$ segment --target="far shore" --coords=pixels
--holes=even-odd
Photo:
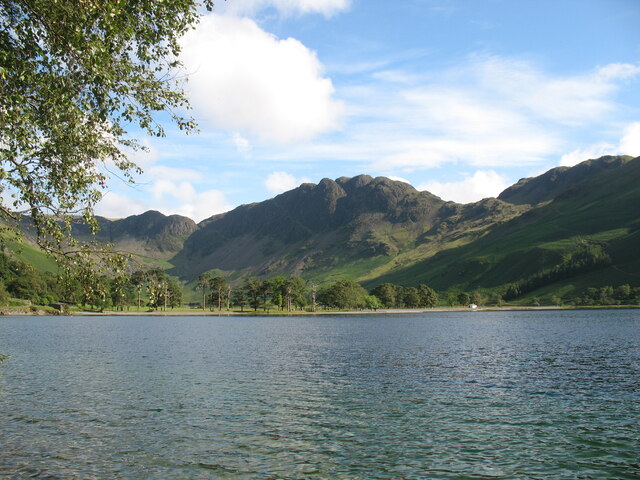
[[[337,310],[323,310],[314,312],[306,311],[259,311],[247,310],[243,311],[231,310],[222,310],[206,311],[194,309],[157,310],[93,311],[86,310],[80,311],[60,312],[56,310],[40,308],[0,307],[0,316],[41,316],[53,316],[57,315],[68,316],[211,316],[215,317],[224,316],[307,316],[330,315],[384,315],[423,314],[449,312],[463,312],[474,313],[478,312],[515,311],[577,310],[594,309],[638,309],[640,306],[628,305],[588,306],[510,306],[497,306],[479,307],[474,309],[466,307],[446,307],[406,309],[350,310],[341,311]]]

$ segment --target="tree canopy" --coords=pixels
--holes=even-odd
[[[24,213],[31,217],[39,245],[54,255],[66,257],[82,252],[71,238],[71,221],[80,216],[95,229],[94,207],[101,198],[109,175],[118,175],[130,182],[138,169],[126,154],[141,148],[141,143],[131,131],[140,129],[150,135],[163,136],[165,131],[158,121],[158,112],[167,112],[180,129],[190,132],[195,130],[195,123],[183,113],[189,106],[184,94],[179,59],[179,38],[197,23],[200,7],[213,8],[212,0],[143,0],[139,1],[117,0],[106,2],[87,0],[0,0],[0,194],[0,217],[4,224],[12,222],[14,229]]]

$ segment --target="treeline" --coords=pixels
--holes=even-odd
[[[606,286],[599,288],[588,288],[581,296],[577,298],[576,304],[585,306],[604,305],[640,305],[640,287],[633,287],[629,285],[623,285],[616,287],[610,286]]]
[[[291,311],[304,308],[309,304],[307,294],[310,287],[312,291],[313,301],[315,303],[315,285],[308,286],[306,281],[298,276],[292,276],[288,278],[280,276],[265,280],[261,280],[253,276],[245,278],[239,285],[233,288],[225,277],[208,273],[204,273],[199,276],[196,289],[201,291],[202,299],[200,305],[201,309],[220,310],[238,306],[243,312],[246,306],[256,311],[261,308],[265,311],[272,307],[282,310]]]
[[[330,284],[319,286],[312,282],[307,282],[299,276],[284,277],[280,276],[263,280],[253,276],[245,278],[238,286],[232,288],[224,277],[202,273],[199,278],[196,286],[203,296],[199,307],[219,310],[237,307],[244,311],[245,306],[256,311],[260,309],[264,311],[274,308],[281,311],[329,309],[345,310],[350,309],[408,308],[435,307],[440,299],[436,291],[425,285],[417,287],[405,287],[388,283],[379,286],[368,292],[357,282],[348,280],[339,280]]]
[[[62,294],[60,298],[60,303],[89,307],[98,310],[110,309],[122,311],[136,305],[139,311],[143,306],[152,309],[163,309],[179,307],[183,302],[183,292],[179,284],[159,268],[148,270],[139,270],[130,274],[123,272],[112,276],[102,275],[96,275],[89,271],[82,271],[72,275],[64,276],[60,278]]]
[[[422,284],[417,287],[407,287],[388,283],[384,283],[372,289],[370,294],[378,298],[383,308],[432,308],[439,304],[439,294],[427,285]]]
[[[504,296],[504,300],[511,300],[552,283],[563,280],[575,275],[588,272],[607,266],[611,264],[611,257],[606,253],[601,245],[584,243],[579,246],[575,251],[570,254],[560,263],[551,268],[543,270],[525,279],[507,286]]]
[[[111,309],[121,310],[133,306],[153,308],[173,308],[183,305],[183,292],[179,284],[160,269],[153,269],[145,271],[139,270],[132,273],[119,273],[115,275],[99,275],[87,269],[71,273],[54,274],[49,272],[40,272],[22,261],[11,258],[5,254],[0,254],[0,305],[7,305],[12,298],[29,301],[34,304],[43,305],[67,304],[93,308],[98,310]]]
[[[195,286],[201,299],[191,307],[213,310],[234,309],[293,311],[327,309],[346,310],[392,308],[431,308],[443,303],[449,306],[486,305],[502,305],[504,301],[526,293],[527,288],[520,288],[534,283],[531,279],[519,285],[516,295],[514,283],[499,291],[489,292],[447,292],[443,299],[435,290],[423,284],[413,288],[384,282],[367,292],[358,282],[342,280],[322,285],[306,281],[298,276],[278,276],[265,280],[250,276],[230,284],[229,280],[220,275],[205,273],[200,275]],[[101,310],[109,309],[122,310],[133,308],[164,309],[180,307],[184,304],[183,291],[179,283],[160,269],[138,270],[131,273],[120,272],[114,275],[99,275],[88,270],[62,275],[37,271],[32,266],[0,253],[0,305],[9,304],[11,298],[28,300],[37,305],[69,304]],[[552,294],[550,304],[597,305],[640,305],[640,288],[628,285],[588,288],[578,296],[564,299]],[[534,278],[546,279],[563,274],[568,269],[590,268],[608,258],[596,249],[585,249],[568,258],[563,267],[550,270],[548,276],[540,275]],[[540,305],[540,299],[533,298],[532,304]]]

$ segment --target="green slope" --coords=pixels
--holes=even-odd
[[[638,229],[640,225],[637,207],[640,203],[640,160],[627,157],[618,167],[599,172],[569,186],[550,202],[541,205],[502,225],[497,225],[480,238],[464,246],[440,252],[432,257],[405,268],[401,268],[365,283],[370,286],[386,282],[411,285],[426,283],[440,290],[451,289],[470,290],[479,288],[496,289],[509,283],[519,281],[560,264],[569,255],[582,245],[596,245],[611,257],[612,264],[590,274],[576,274],[576,279],[566,279],[551,288],[568,290],[564,286],[571,284],[571,292],[591,286],[630,283],[640,284],[640,255]]]

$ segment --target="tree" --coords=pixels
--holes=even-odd
[[[365,305],[368,309],[376,311],[383,306],[381,301],[374,295],[368,295],[364,297],[364,299]]]
[[[365,297],[367,293],[361,285],[356,282],[348,280],[339,280],[324,288],[318,293],[318,302],[331,308],[345,309],[354,308],[361,308],[365,306]]]
[[[110,288],[112,305],[117,309],[124,310],[124,306],[126,302],[127,298],[127,288],[130,283],[130,279],[126,272],[121,272],[111,278],[111,283]]]
[[[287,297],[287,279],[283,276],[277,276],[269,280],[270,285],[271,289],[271,300],[273,304],[282,310],[284,307]]]
[[[211,277],[210,273],[204,272],[199,275],[197,284],[196,285],[196,289],[202,289],[202,309],[205,310],[206,308],[206,291],[209,285]]]
[[[142,289],[146,281],[147,276],[145,271],[140,270],[136,270],[131,276],[130,280],[137,293],[137,307],[138,311],[140,310],[141,300],[141,295]]]
[[[262,297],[262,301],[263,309],[266,313],[267,309],[267,300],[272,290],[271,283],[267,280],[261,282],[260,288],[259,290]]]
[[[402,295],[404,306],[408,308],[415,308],[419,306],[421,302],[421,298],[418,289],[414,287],[407,287],[403,289],[403,297]]]
[[[240,306],[242,312],[244,311],[244,307],[246,304],[246,297],[245,290],[241,287],[233,289],[232,294],[232,300],[234,305]]]
[[[287,281],[287,287],[289,298],[290,304],[288,307],[290,311],[294,305],[300,308],[304,308],[307,304],[307,283],[302,277],[293,275]]]
[[[216,276],[209,280],[209,286],[211,290],[211,301],[217,303],[218,309],[220,312],[222,309],[222,304],[226,301],[226,297],[228,288],[228,284],[225,278],[220,276]],[[213,303],[211,307],[213,309]]]
[[[168,284],[168,280],[165,272],[158,268],[153,269],[148,271],[147,276],[147,288],[149,296],[149,306],[154,309],[158,308],[163,304],[166,310]]]
[[[256,277],[246,277],[244,284],[244,288],[246,292],[249,299],[249,305],[253,308],[256,312],[260,304],[259,300],[262,286],[262,282]]]
[[[420,284],[418,287],[418,290],[420,298],[420,306],[424,307],[431,308],[435,307],[438,303],[439,297],[436,291],[424,284]]]
[[[447,304],[449,307],[453,307],[456,303],[457,302],[457,298],[455,294],[450,292],[448,294],[447,292],[446,300]]]
[[[481,306],[485,304],[486,298],[482,293],[476,291],[471,294],[471,303]]]
[[[178,283],[169,279],[167,289],[167,301],[168,305],[172,308],[178,307],[182,305],[183,297],[183,293]]]
[[[164,130],[157,120],[157,112],[166,111],[179,128],[189,133],[195,130],[195,123],[178,112],[189,107],[182,88],[183,79],[179,74],[179,40],[198,20],[200,7],[213,8],[212,0],[173,0],[136,2],[73,0],[3,0],[0,4],[0,187],[4,194],[0,203],[0,220],[16,229],[23,213],[28,214],[34,227],[39,246],[59,260],[66,260],[73,267],[80,262],[92,262],[97,247],[78,244],[71,236],[72,223],[79,217],[95,230],[94,208],[106,187],[109,169],[113,169],[127,181],[133,182],[133,173],[140,170],[127,158],[127,152],[141,149],[141,144],[126,130],[136,126],[151,135],[164,136]]]
[[[395,285],[390,283],[385,283],[375,287],[375,288],[371,290],[370,294],[376,296],[380,300],[382,304],[385,308],[389,308],[397,306],[397,290]]]
[[[471,299],[469,294],[465,292],[460,292],[457,296],[458,303],[463,306],[471,304],[470,303]]]

